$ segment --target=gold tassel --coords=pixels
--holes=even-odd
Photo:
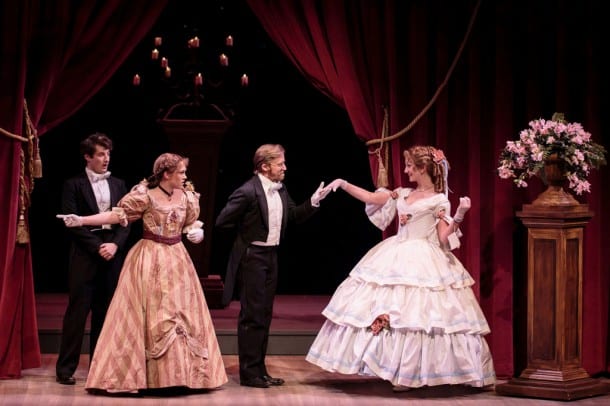
[[[376,151],[378,159],[378,167],[377,188],[387,188],[389,184],[388,178],[388,174],[382,158],[381,153],[385,145],[386,151],[386,165],[387,163],[388,147],[384,144],[383,140],[388,136],[389,132],[389,113],[387,107],[384,106],[384,117],[382,125],[381,143],[379,149]]]
[[[17,232],[16,236],[18,245],[19,244],[26,244],[30,242],[29,232],[25,221],[25,217],[23,213],[21,213],[19,217],[18,223],[17,226]]]
[[[42,163],[40,153],[38,138],[36,135],[34,138],[34,156],[32,174],[33,178],[42,178]]]
[[[19,244],[28,244],[30,241],[29,231],[25,219],[25,215],[26,209],[29,204],[29,200],[30,192],[27,187],[25,176],[25,164],[26,158],[24,150],[22,145],[20,152],[20,165],[19,188],[19,194],[18,209],[19,215],[16,233],[16,242]]]
[[[389,184],[388,179],[387,171],[384,164],[380,154],[378,152],[378,167],[377,188],[378,188],[382,187],[387,188]]]

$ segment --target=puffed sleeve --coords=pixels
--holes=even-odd
[[[384,205],[369,204],[367,203],[365,207],[365,211],[370,221],[378,228],[383,231],[391,223],[394,218],[396,214],[396,200],[392,198],[388,198],[388,199]],[[391,191],[385,188],[378,188],[375,192],[387,192],[391,193]]]
[[[445,214],[444,213],[445,218],[449,217],[450,209],[450,202],[445,198],[444,198],[435,206],[434,211],[434,215],[436,218],[440,218],[440,214],[443,210]]]
[[[453,220],[450,214],[450,202],[445,198],[435,207],[434,214],[436,218],[440,221],[441,219],[440,214],[444,209],[444,215],[442,218],[448,225]],[[460,239],[463,235],[460,229],[458,227],[455,232],[451,233],[448,237],[448,246],[449,250],[453,250],[459,248],[461,245]]]
[[[185,220],[185,226],[192,225],[197,220],[200,214],[200,204],[199,206],[200,193],[186,189],[185,193],[187,201],[186,213]]]
[[[148,188],[145,182],[141,182],[133,187],[130,192],[125,195],[118,203],[118,208],[113,208],[113,211],[118,215],[120,219],[126,218],[128,222],[132,222],[141,218],[144,212],[150,208],[151,202],[148,193]]]

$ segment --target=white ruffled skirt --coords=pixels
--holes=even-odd
[[[491,331],[471,288],[475,282],[456,257],[424,239],[400,240],[395,236],[383,241],[371,249],[354,268],[348,277],[337,289],[322,314],[327,318],[305,359],[331,372],[377,376],[396,385],[415,387],[449,384],[464,384],[477,387],[495,384],[495,374],[492,357],[484,336]],[[375,335],[369,326],[381,315],[389,315],[389,326]]]

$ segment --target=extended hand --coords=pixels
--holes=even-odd
[[[83,225],[83,222],[81,217],[77,215],[73,214],[61,215],[63,214],[59,214],[55,216],[58,217],[56,218],[62,219],[66,227],[79,227]]]
[[[202,228],[192,228],[187,234],[187,239],[191,242],[197,244],[201,242],[204,238],[204,232]]]
[[[343,188],[347,182],[345,180],[338,178],[334,180],[327,186],[327,189],[331,190],[334,192],[339,188]]]
[[[324,199],[328,194],[331,190],[327,188],[324,188],[324,182],[321,182],[319,186],[312,196],[311,197],[311,202],[312,206],[317,207],[319,206],[320,201]]]
[[[459,201],[460,201],[459,205],[457,209],[454,217],[454,221],[457,223],[461,223],[463,221],[465,213],[471,208],[471,202],[469,197],[460,197]]]

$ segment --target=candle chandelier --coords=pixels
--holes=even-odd
[[[161,106],[158,110],[160,117],[172,114],[177,118],[200,118],[220,109],[225,116],[232,117],[235,113],[235,107],[238,100],[247,89],[250,83],[250,78],[245,70],[240,67],[240,59],[237,52],[236,39],[233,35],[227,34],[220,38],[202,38],[198,30],[184,25],[184,31],[181,35],[155,33],[145,40],[149,45],[146,62],[138,64],[131,80],[134,88],[142,91],[143,96],[155,99],[149,101]]]

